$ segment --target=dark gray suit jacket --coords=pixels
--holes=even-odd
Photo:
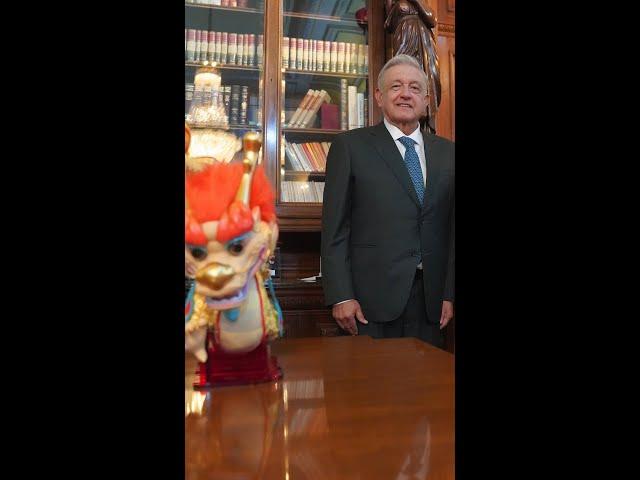
[[[455,173],[455,144],[444,138],[424,133],[427,174],[424,205],[421,209],[404,161],[383,122],[376,126],[352,130],[338,135],[334,138],[328,155],[323,203],[322,230],[322,276],[326,304],[330,305],[351,298],[358,300],[368,321],[387,322],[398,318],[406,306],[417,264],[422,260],[427,316],[430,323],[439,323],[443,299],[454,301]]]

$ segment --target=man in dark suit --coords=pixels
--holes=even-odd
[[[363,334],[378,338],[412,336],[443,348],[442,330],[453,316],[455,255],[454,250],[455,193],[454,188],[454,143],[437,136],[420,132],[419,119],[425,114],[428,103],[427,77],[414,58],[406,55],[396,55],[380,71],[375,96],[385,120],[376,126],[352,130],[336,136],[328,154],[323,204],[322,233],[322,265],[325,300],[340,328],[353,335]]]

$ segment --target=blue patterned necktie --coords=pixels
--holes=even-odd
[[[404,156],[404,160],[411,178],[418,198],[422,207],[424,195],[424,182],[419,158],[414,145],[416,142],[409,137],[403,136],[397,140],[404,145],[406,150]]]

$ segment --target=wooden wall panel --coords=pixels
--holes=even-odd
[[[455,25],[455,0],[431,0],[430,3],[435,4],[437,3],[437,9],[433,7],[436,11],[439,24]]]
[[[436,121],[437,134],[455,142],[455,38],[448,36],[438,36],[437,40],[438,42],[437,47],[440,69],[440,76],[442,88],[442,98]]]

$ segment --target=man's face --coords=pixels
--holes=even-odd
[[[405,127],[415,129],[420,118],[426,114],[427,100],[427,90],[419,70],[412,66],[400,64],[390,68],[384,73],[382,91],[376,89],[375,95],[378,104],[388,121],[400,128]]]

